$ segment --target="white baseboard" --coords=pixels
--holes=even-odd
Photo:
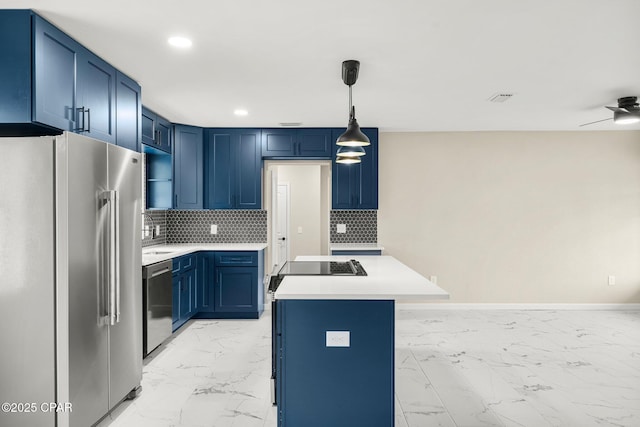
[[[640,304],[634,303],[606,303],[602,304],[598,303],[509,303],[408,303],[396,302],[395,308],[402,310],[606,310],[629,311],[640,311]]]

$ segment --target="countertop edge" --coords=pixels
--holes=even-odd
[[[142,249],[142,267],[200,251],[259,251],[267,248],[267,243],[220,243],[216,244],[200,243],[195,243],[191,244],[174,244],[147,246]],[[170,251],[170,253],[153,255],[144,255],[150,251]]]

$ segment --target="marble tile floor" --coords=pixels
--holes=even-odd
[[[524,426],[537,427],[640,426],[640,311],[462,310],[414,310],[398,309],[396,315],[396,427],[455,426]],[[276,426],[276,410],[270,403],[270,314],[267,310],[260,320],[193,320],[145,361],[141,395],[133,401],[123,402],[99,427],[233,427]]]

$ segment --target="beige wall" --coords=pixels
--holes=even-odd
[[[292,260],[299,255],[319,255],[322,250],[322,245],[321,209],[322,205],[321,188],[321,165],[307,165],[295,164],[297,165],[278,166],[278,183],[288,182],[290,186],[290,227],[288,236],[290,243],[290,255]],[[302,233],[298,233],[298,227],[302,227]]]
[[[640,131],[618,131],[614,132],[475,132],[453,133],[380,133],[378,239],[386,251],[425,276],[437,275],[439,285],[451,293],[451,302],[524,303],[607,303],[640,302]],[[616,275],[616,285],[607,286],[608,275]]]

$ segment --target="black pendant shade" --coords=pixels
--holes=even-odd
[[[348,126],[345,132],[338,137],[335,143],[340,146],[366,146],[370,145],[370,141],[368,137],[361,131],[358,123],[355,117],[355,107],[352,107]]]

